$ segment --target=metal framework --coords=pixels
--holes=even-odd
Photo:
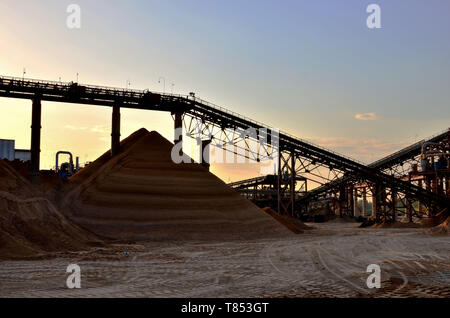
[[[354,189],[353,195],[356,203],[351,207],[347,205],[346,214],[366,216],[367,195],[372,196],[372,204],[373,216],[380,221],[395,221],[399,215],[406,215],[411,222],[414,217],[420,218],[430,216],[439,211],[439,207],[426,206],[419,200],[397,191],[389,191],[383,187],[378,187],[374,183],[359,179],[351,174],[328,183],[309,192],[297,203],[304,206],[312,201],[332,197],[337,198],[343,196],[339,189],[346,189],[346,196]],[[440,155],[449,156],[449,148],[450,129],[449,129],[413,144],[368,165],[370,167],[400,179],[414,184],[421,188],[449,197],[450,195],[448,182],[449,174],[448,168],[435,171],[419,172],[417,167],[421,165],[421,156],[423,145],[440,145],[441,149]],[[357,206],[358,198],[362,198],[362,210]],[[341,202],[348,202],[344,197]]]
[[[407,216],[410,222],[414,218],[420,218],[433,215],[433,211],[427,208],[419,201],[393,189],[388,189],[354,175],[348,174],[343,177],[337,178],[333,177],[331,181],[299,196],[295,201],[295,208],[297,212],[309,213],[308,208],[318,202],[332,203],[334,211],[340,215],[367,216],[367,196],[372,197],[372,205],[373,217],[380,221],[395,221],[399,215]],[[419,171],[418,167],[421,163],[421,154],[425,145],[430,149],[429,157],[435,156],[448,158],[450,154],[450,129],[408,146],[373,163],[368,166],[377,169],[385,173],[417,185],[435,193],[450,196],[449,177],[449,170],[442,167],[438,170]],[[229,184],[235,188],[240,187],[239,192],[243,191],[242,187],[249,185],[245,180]],[[258,197],[264,206],[268,203],[260,193]],[[362,198],[360,207],[358,203],[358,198]]]
[[[294,214],[296,201],[296,177],[301,176],[319,184],[334,182],[348,175],[359,180],[370,182],[384,189],[400,193],[412,199],[419,200],[431,208],[448,208],[449,200],[443,195],[432,192],[337,153],[323,148],[289,134],[272,129],[268,126],[195,97],[194,94],[186,96],[137,90],[124,89],[67,83],[6,77],[0,76],[0,97],[27,99],[33,100],[32,157],[32,167],[31,175],[37,176],[39,172],[40,122],[40,101],[47,101],[105,106],[113,107],[112,126],[112,156],[117,152],[117,137],[120,132],[120,107],[128,108],[154,110],[171,112],[175,117],[175,128],[179,128],[181,120],[185,125],[189,136],[209,141],[214,145],[240,157],[253,158],[258,162],[263,157],[279,159],[274,172],[278,174],[277,191],[279,212]],[[251,141],[258,143],[258,152],[248,149]],[[196,123],[190,126],[188,122],[195,119]],[[201,133],[195,135],[192,129]],[[175,141],[181,142],[181,137]]]

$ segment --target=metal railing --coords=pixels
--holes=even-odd
[[[0,76],[0,80],[12,81],[26,83],[32,83],[44,86],[52,85],[57,87],[68,88],[75,83],[80,86],[92,89],[101,90],[105,92],[109,91],[127,93],[134,93],[138,95],[143,95],[147,92],[163,96],[189,99],[189,95],[185,95],[169,93],[163,93],[155,91],[124,88],[83,84],[77,82],[45,81],[37,79],[10,77]],[[196,102],[207,106],[223,113],[245,120],[255,126],[255,128],[262,127],[272,129],[272,126],[263,123],[252,119],[248,117],[215,104],[197,97],[194,98]],[[332,154],[360,164],[364,165],[366,164],[361,161],[346,155],[341,154],[336,151],[317,144],[305,139],[300,138],[292,134],[279,130],[280,137],[283,135],[296,140],[300,141],[305,144],[324,150]],[[29,87],[40,87],[35,85]]]
[[[442,131],[431,136],[421,140],[411,145],[397,151],[387,156],[373,162],[369,164],[369,167],[376,167],[380,165],[380,164],[384,162],[388,162],[402,155],[407,153],[412,150],[416,149],[418,146],[421,147],[423,143],[427,142],[439,136],[447,134],[450,130],[450,128],[447,129]]]

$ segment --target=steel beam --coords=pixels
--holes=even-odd
[[[41,97],[36,94],[32,100],[32,113],[31,136],[31,152],[30,179],[33,184],[39,184],[40,156],[41,127]]]
[[[209,172],[210,166],[210,147],[211,139],[206,139],[208,140],[201,140],[200,149],[200,159],[199,159],[202,166],[206,168]]]
[[[356,217],[360,216],[360,213],[358,203],[358,189],[356,188],[354,188],[353,193],[353,216]]]
[[[295,160],[296,162],[295,154],[293,151],[291,154],[291,160],[290,167],[291,171],[290,176],[290,198],[291,210],[290,212],[292,217],[296,216],[295,215],[295,193],[296,177]]]
[[[278,180],[277,184],[278,206],[278,213],[283,214],[295,215],[295,196],[296,174],[295,164],[296,160],[295,152],[291,151],[292,152],[280,152],[280,155],[278,157]]]
[[[283,214],[282,207],[282,191],[281,187],[282,179],[282,152],[280,152],[278,158],[278,162],[277,181],[277,211],[279,214]]]
[[[207,124],[222,129],[241,129],[245,130],[253,127],[268,128],[268,126],[212,104],[197,98],[194,99],[187,97],[170,94],[160,94],[147,91],[129,90],[125,91],[121,89],[86,85],[80,85],[76,83],[65,83],[36,80],[26,80],[0,76],[0,96],[15,98],[21,98],[32,99],[35,94],[40,94],[42,100],[81,104],[99,105],[112,107],[118,104],[116,99],[120,98],[120,107],[176,112],[200,119]],[[388,189],[396,188],[400,192],[414,199],[423,201],[424,205],[440,207],[446,207],[450,204],[449,199],[442,195],[437,194],[401,180],[380,170],[384,166],[391,166],[393,161],[401,161],[396,154],[393,160],[389,159],[387,164],[376,164],[377,167],[364,165],[353,160],[322,148],[291,135],[280,132],[279,137],[279,147],[285,151],[294,151],[296,157],[309,162],[308,167],[304,167],[304,173],[316,176],[312,171],[320,167],[325,167],[338,171],[346,176],[362,178],[366,181],[379,183]],[[284,184],[283,191],[283,199],[287,199],[290,184]],[[412,153],[408,149],[400,158],[410,158]],[[413,152],[417,152],[420,147],[415,144]],[[311,196],[305,196],[303,200],[308,200]],[[336,182],[333,182],[332,188],[336,188]]]
[[[397,219],[397,191],[394,189],[393,188],[391,192],[392,210],[392,220],[395,222]]]
[[[181,112],[175,112],[174,114],[173,112],[174,118],[174,144],[181,143],[182,143],[183,135],[183,113]],[[182,153],[182,149],[180,152],[180,156]]]
[[[121,117],[120,112],[120,106],[116,105],[117,106],[113,106],[112,119],[111,143],[111,156],[113,157],[117,155],[120,151],[120,117]]]
[[[412,223],[413,221],[413,210],[412,203],[410,199],[411,198],[406,197],[406,211],[408,218],[409,223]]]
[[[354,198],[354,194],[353,187],[350,187],[347,191],[347,206],[349,206],[348,213],[350,213],[350,216],[354,217],[355,215],[355,209]]]
[[[380,186],[377,182],[374,186],[373,190],[372,201],[372,218],[373,218],[377,221],[379,221],[381,217],[381,193],[382,191]]]
[[[342,218],[344,215],[344,207],[346,200],[346,189],[344,185],[341,185],[339,189],[339,216]]]
[[[362,211],[362,216],[365,217],[367,216],[367,197],[366,199],[367,195],[367,190],[365,186],[362,190],[362,198],[363,202]]]

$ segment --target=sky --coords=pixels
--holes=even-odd
[[[28,78],[69,81],[76,81],[77,73],[81,83],[125,88],[129,79],[130,88],[163,91],[177,93],[186,94],[192,91],[201,98],[292,134],[368,163],[406,146],[450,127],[450,42],[447,38],[450,30],[450,2],[439,0],[340,1],[330,0],[305,1],[283,0],[153,0],[147,1],[121,0],[0,0],[0,75],[22,77],[24,67]],[[41,169],[53,168],[56,150],[67,150],[80,157],[81,162],[93,160],[110,148],[111,109],[103,107],[43,102]],[[0,98],[0,139],[16,139],[16,148],[30,148],[31,101]],[[122,139],[141,127],[158,131],[169,140],[173,140],[173,123],[170,114],[150,111],[122,110]],[[257,170],[237,165],[217,165],[211,170],[227,182],[254,176]],[[381,29],[368,29],[366,7],[373,2],[381,7]],[[66,24],[68,5],[75,3],[81,7],[81,29],[69,29]]]

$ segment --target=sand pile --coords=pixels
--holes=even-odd
[[[0,160],[0,192],[5,192],[9,194],[19,195],[27,197],[31,196],[34,191],[31,184],[23,177],[11,166],[10,166],[6,160]]]
[[[440,212],[434,216],[429,218],[425,218],[415,222],[409,222],[409,217],[405,216],[401,221],[391,222],[383,222],[377,223],[372,219],[367,220],[367,222],[363,223],[361,227],[384,228],[436,228],[446,220],[448,216],[447,210],[445,209]]]
[[[428,218],[423,219],[419,222],[422,227],[435,227],[443,223],[447,218],[449,216],[448,213],[447,209],[443,209],[443,210],[436,214],[435,216]]]
[[[71,188],[62,201],[63,210],[71,219],[96,233],[113,238],[132,240],[222,240],[261,238],[276,235],[287,236],[289,232],[257,207],[230,188],[218,178],[198,164],[174,164],[170,156],[173,144],[157,133],[141,129],[130,136],[121,143],[121,153],[110,160],[109,151],[70,179],[68,184]]]
[[[396,221],[398,222],[385,222],[375,223],[371,226],[369,227],[374,228],[418,228],[422,227],[420,224],[416,223],[408,223],[400,222]]]
[[[262,209],[272,217],[292,232],[296,234],[299,234],[304,232],[304,230],[308,230],[313,229],[312,227],[308,226],[298,219],[292,217],[288,215],[281,215],[271,208],[270,207],[266,207]]]
[[[431,234],[450,234],[450,216],[448,216],[443,222],[436,226],[430,229],[429,232]]]
[[[37,196],[30,183],[5,162],[0,161],[0,259],[15,259],[44,256],[51,252],[87,249],[89,246],[102,244],[95,236],[68,221],[47,199]]]
[[[450,217],[448,217],[444,222],[434,228],[442,234],[446,234],[450,233]]]

